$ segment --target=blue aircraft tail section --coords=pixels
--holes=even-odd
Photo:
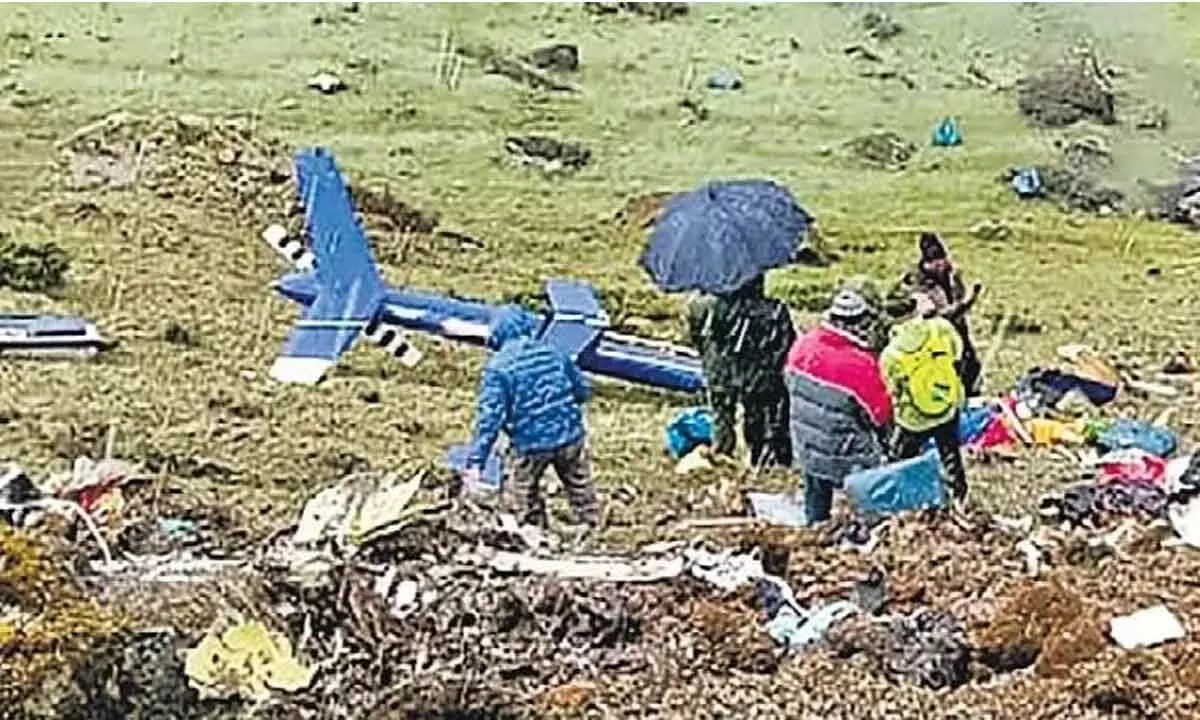
[[[323,147],[299,151],[295,157],[296,179],[301,202],[305,210],[305,226],[315,265],[316,297],[293,328],[270,373],[273,378],[285,382],[313,384],[320,380],[341,354],[349,350],[360,336],[375,325],[387,290],[363,231],[356,219],[348,189],[330,154]]]

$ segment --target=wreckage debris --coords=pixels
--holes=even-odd
[[[520,163],[538,167],[547,173],[562,170],[580,170],[591,161],[591,151],[579,143],[565,142],[551,137],[538,135],[509,136],[505,141],[505,150]]]
[[[552,45],[539,48],[522,58],[523,61],[540,70],[547,70],[560,73],[568,73],[578,71],[580,64],[579,51],[577,46],[573,44],[557,43]]]
[[[1018,81],[1018,110],[1036,124],[1046,127],[1065,127],[1086,119],[1109,125],[1116,123],[1115,97],[1108,79],[1093,52],[1075,52],[1052,65]]]

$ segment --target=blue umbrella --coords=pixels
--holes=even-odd
[[[674,196],[667,204],[654,227],[640,263],[659,287],[668,292],[695,290],[719,294],[733,291],[767,270],[794,262],[800,253],[805,233],[813,220],[786,188],[766,179],[708,183],[696,190]]]

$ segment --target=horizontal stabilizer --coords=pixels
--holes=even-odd
[[[293,327],[280,356],[272,367],[271,376],[282,382],[310,384],[318,382],[328,368],[332,366],[343,353],[349,350],[377,313],[380,303],[379,295],[362,293],[358,283],[353,283],[346,294],[330,290],[321,292]]]
[[[334,361],[323,358],[311,357],[299,357],[279,356],[273,363],[269,372],[270,377],[282,383],[311,385],[319,382],[324,376],[328,369],[334,365]]]
[[[570,315],[598,321],[603,324],[607,324],[607,319],[591,287],[583,283],[562,279],[551,279],[545,283],[552,313],[556,315]]]
[[[305,244],[302,238],[289,236],[286,229],[282,225],[274,224],[264,230],[262,234],[263,240],[285,259],[300,270],[311,271],[315,266],[315,257]]]
[[[565,320],[557,319],[552,320],[547,329],[540,338],[548,344],[568,354],[573,361],[577,361],[580,355],[594,346],[601,336],[601,329],[589,326],[578,320]]]
[[[412,367],[419,363],[422,358],[422,353],[415,347],[408,342],[403,329],[396,325],[384,322],[377,322],[372,326],[368,327],[364,335],[367,340],[378,345],[406,366]]]

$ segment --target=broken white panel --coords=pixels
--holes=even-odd
[[[1184,543],[1193,547],[1200,548],[1200,497],[1196,497],[1185,503],[1176,503],[1169,506],[1167,512],[1170,523],[1175,532]]]
[[[554,576],[565,579],[585,579],[615,582],[654,582],[678,577],[684,570],[683,558],[653,559],[634,561],[615,561],[610,559],[581,557],[570,559],[558,559],[542,558],[501,550],[490,559],[489,565],[493,570],[506,573],[525,573]]]
[[[725,591],[733,591],[766,575],[759,558],[750,554],[735,555],[732,551],[713,553],[700,549],[693,549],[683,553],[692,575]]]
[[[807,525],[807,516],[804,504],[796,500],[794,495],[786,493],[763,493],[753,492],[746,495],[751,506],[753,515],[770,523],[789,527],[800,528]]]
[[[1164,605],[1159,604],[1136,612],[1129,615],[1113,618],[1110,623],[1110,633],[1114,641],[1125,650],[1154,646],[1169,641],[1183,639],[1186,635],[1186,631],[1176,616]]]

